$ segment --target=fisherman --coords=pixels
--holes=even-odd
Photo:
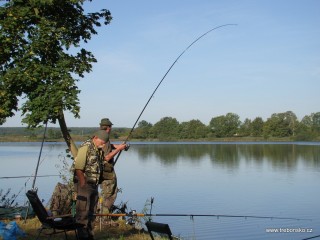
[[[124,143],[120,144],[112,144],[109,139],[103,149],[105,154],[104,159],[104,168],[102,176],[101,191],[103,206],[102,213],[111,213],[111,209],[116,199],[118,191],[116,174],[114,168],[114,158],[120,151],[124,150],[128,150],[129,145]],[[109,118],[102,118],[100,124],[100,130],[103,130],[110,135],[112,126],[113,125]]]
[[[77,229],[79,238],[81,240],[94,240],[93,231],[93,222],[95,217],[94,214],[95,213],[98,201],[98,185],[100,180],[100,176],[103,170],[104,153],[102,149],[105,144],[109,141],[109,136],[107,132],[102,130],[100,130],[95,133],[93,137],[82,143],[79,149],[74,166],[75,169],[74,174],[74,182],[75,192],[77,192],[76,213],[76,222],[84,225],[84,227]]]

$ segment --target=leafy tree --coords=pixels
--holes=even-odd
[[[263,136],[263,130],[264,122],[262,118],[261,117],[257,117],[252,121],[251,126],[251,134],[254,138],[255,137]]]
[[[224,137],[225,135],[224,126],[225,120],[225,116],[221,115],[222,116],[219,116],[212,118],[209,124],[211,130],[214,136],[219,137]]]
[[[320,135],[320,112],[316,112],[318,113],[313,113],[309,115],[304,116],[301,121],[298,125],[297,130],[297,135],[296,139],[299,140],[310,140],[314,139],[318,136]]]
[[[295,134],[296,129],[298,122],[296,114],[295,115],[292,111],[288,111],[284,113],[284,121],[286,121],[289,127],[290,131],[290,135],[294,136]]]
[[[83,78],[85,73],[92,71],[92,65],[96,60],[92,53],[80,47],[80,43],[87,43],[96,32],[95,27],[101,27],[100,19],[104,20],[105,26],[111,22],[111,14],[106,8],[98,12],[85,14],[83,7],[85,0],[10,0],[0,7],[0,124],[4,123],[7,118],[14,116],[16,111],[21,110],[24,122],[30,128],[35,128],[47,122],[55,123],[58,121],[64,138],[73,156],[77,154],[77,149],[68,131],[64,116],[64,111],[70,111],[75,118],[79,118],[80,109],[78,95],[80,91],[77,86],[78,77]],[[24,99],[22,106],[18,107],[19,97]]]
[[[164,140],[177,139],[179,135],[180,127],[179,123],[176,119],[176,118],[169,117],[165,117],[161,119],[161,120],[154,124],[154,125],[151,130],[154,138],[156,138]]]
[[[312,135],[311,127],[312,125],[312,121],[310,116],[304,116],[299,124],[298,123],[297,129],[297,133],[295,137],[296,140],[305,141],[310,140],[314,137],[310,136]]]
[[[243,123],[240,124],[239,133],[240,136],[250,136],[251,134],[251,125],[252,123],[250,119],[246,118]]]
[[[303,125],[311,130],[312,128],[313,123],[312,118],[312,116],[311,115],[307,115],[305,116],[304,116],[300,123],[303,124]]]
[[[241,122],[238,115],[234,113],[228,113],[224,116],[219,116],[211,119],[209,126],[216,137],[230,137],[234,136],[237,132]]]
[[[208,130],[208,129],[205,124],[204,124],[199,120],[192,120],[188,122],[182,122],[180,125],[180,138],[183,139],[195,139],[204,138],[207,136]]]
[[[320,133],[320,112],[316,112],[318,113],[313,113],[311,114],[312,126],[312,131],[319,135]]]
[[[147,139],[149,137],[149,133],[152,127],[152,124],[147,122],[148,121],[143,120],[138,123],[138,127],[134,130],[133,134],[132,134],[134,138],[143,139]]]
[[[292,112],[288,111],[284,113],[275,113],[269,118],[267,120],[264,126],[264,134],[265,136],[278,137],[287,137],[294,136],[296,127],[297,125],[297,119],[296,115]]]

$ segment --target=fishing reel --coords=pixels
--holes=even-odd
[[[148,214],[137,213],[136,210],[132,210],[128,213],[126,215],[127,219],[125,223],[135,227],[136,229],[140,229],[142,228],[141,223],[141,219],[140,221],[139,217],[145,217],[149,216],[149,218],[148,219],[144,218],[145,221],[152,221],[152,217],[151,219],[152,213],[151,215],[154,199],[152,196],[149,204],[150,206],[150,213]]]
[[[126,146],[124,150],[126,151],[130,148],[130,144],[128,143],[126,143]]]
[[[110,209],[110,212],[116,214],[126,214],[127,208],[127,203],[124,203],[122,202],[118,205],[112,205]],[[111,215],[111,219],[115,221],[116,219],[117,221],[119,217],[112,217]],[[119,193],[119,190],[118,191]]]
[[[138,216],[137,218],[136,210],[134,210],[130,211],[127,215],[128,219],[127,218],[126,224],[133,226],[135,226],[138,221]]]

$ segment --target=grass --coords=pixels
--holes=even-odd
[[[94,231],[95,235],[95,240],[125,240],[123,239],[130,240],[150,240],[150,235],[146,232],[144,230],[140,230],[136,229],[132,226],[126,224],[124,220],[118,220],[119,226],[113,227],[115,226],[102,226],[100,231],[100,226],[98,220]],[[26,233],[26,237],[19,237],[16,239],[36,239],[38,234],[38,230],[41,226],[40,221],[36,218],[31,219],[17,221],[17,223],[22,230]],[[52,235],[51,240],[59,240],[64,239],[64,233]],[[74,232],[68,232],[68,239],[74,239]],[[43,229],[42,235],[40,236],[45,236],[43,233],[45,233]],[[43,239],[48,237],[48,236],[40,238]],[[50,230],[46,230],[48,234]],[[160,237],[155,239],[161,239]],[[4,221],[7,222],[9,221]]]

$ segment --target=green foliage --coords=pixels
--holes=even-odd
[[[24,117],[23,122],[32,128],[36,127],[47,121],[54,123],[59,119],[65,110],[73,113],[74,117],[78,118],[80,109],[78,95],[80,91],[76,85],[79,80],[75,77],[84,77],[84,73],[91,71],[92,65],[96,60],[92,53],[80,47],[80,43],[85,43],[91,39],[92,34],[97,34],[95,27],[101,27],[100,19],[104,20],[105,25],[109,24],[112,18],[109,10],[103,9],[99,12],[85,14],[82,6],[85,0],[11,0],[0,7],[0,124],[3,124],[8,117],[12,117],[18,109],[18,101],[21,96],[25,100],[20,109]]]
[[[153,125],[145,120],[140,121],[137,128],[135,128],[129,140],[131,139],[173,141],[186,140],[211,140],[214,138],[239,137],[252,137],[259,138],[263,137],[272,139],[277,138],[283,138],[301,141],[320,141],[320,112],[314,113],[303,117],[300,123],[296,118],[295,114],[290,111],[283,113],[278,113],[272,114],[265,123],[261,117],[257,117],[253,120],[246,118],[242,123],[239,119],[238,115],[230,113],[226,115],[212,118],[208,126],[203,123],[199,120],[192,120],[180,123],[174,118],[170,117],[165,117]],[[23,128],[0,128],[0,136],[4,139],[9,136],[16,136],[21,138],[21,136],[37,139],[41,139],[43,134],[44,128],[29,129]],[[85,138],[89,137],[98,129],[93,127],[72,127],[67,130],[74,136]],[[130,132],[130,128],[113,128],[111,139],[125,139]],[[62,136],[58,129],[49,127],[47,131],[47,139],[56,139]]]
[[[150,131],[153,125],[144,120],[143,120],[138,123],[138,126],[133,133],[133,138],[143,139],[147,139],[149,137]]]
[[[316,112],[318,113],[313,113],[304,117],[303,118],[300,123],[297,124],[297,133],[295,137],[297,141],[298,140],[303,141],[315,139],[320,136],[320,112]]]
[[[240,125],[239,132],[238,130],[240,136],[250,136],[251,134],[252,123],[250,119],[246,118],[244,122],[240,124]]]
[[[208,127],[199,120],[192,120],[188,122],[184,122],[180,124],[180,138],[183,139],[199,139],[207,137],[208,131],[209,130]]]
[[[297,119],[296,115],[292,112],[288,111],[284,113],[278,113],[272,114],[272,116],[271,117],[267,119],[266,123],[264,125],[264,136],[269,137],[287,137],[294,136],[297,124]]]
[[[263,130],[264,122],[262,118],[260,117],[256,117],[251,123],[251,136],[255,137],[259,137],[263,135]]]
[[[163,118],[155,124],[151,130],[151,133],[153,137],[154,138],[162,140],[166,140],[175,139],[179,136],[179,123],[176,118],[169,117],[165,117]]]
[[[238,115],[234,113],[228,113],[224,116],[219,116],[211,119],[210,123],[209,125],[213,133],[216,137],[231,137],[237,134],[237,132],[241,122]]]
[[[0,136],[17,136],[21,137],[21,136],[35,139],[39,139],[43,137],[44,128],[40,127],[33,129],[21,127],[0,127]],[[88,138],[99,128],[97,127],[72,127],[67,130],[74,136],[79,136],[84,138]],[[62,135],[60,129],[55,127],[48,127],[47,130],[46,139],[49,140],[56,140],[62,138]],[[111,134],[111,138],[113,139],[117,139],[118,137],[127,135],[129,131],[128,128],[113,128],[113,130]]]

